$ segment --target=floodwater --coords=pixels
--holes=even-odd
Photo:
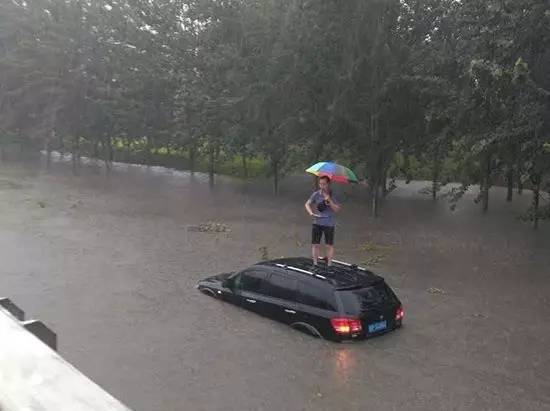
[[[483,216],[469,195],[452,213],[443,199],[436,202],[418,193],[423,183],[400,184],[382,206],[380,219],[372,220],[362,187],[339,187],[344,206],[335,235],[339,259],[374,265],[402,299],[405,309],[405,327],[385,336],[354,344],[338,344],[314,339],[274,322],[200,294],[193,286],[204,276],[245,267],[261,259],[260,247],[266,247],[270,257],[308,255],[309,220],[302,207],[313,183],[310,178],[294,177],[283,180],[281,196],[273,198],[269,181],[245,182],[220,177],[212,191],[205,176],[164,169],[116,164],[110,175],[91,163],[83,166],[75,177],[67,164],[58,160],[47,174],[38,164],[0,164],[0,294],[11,298],[33,317],[41,319],[58,333],[60,354],[112,394],[136,411],[227,410],[550,410],[550,356],[548,352],[550,301],[550,226],[546,223],[536,232],[516,218],[531,200],[529,191],[510,204],[504,202],[504,190],[492,189],[489,214]],[[192,231],[189,227],[210,221],[226,224],[230,231],[217,233]]]

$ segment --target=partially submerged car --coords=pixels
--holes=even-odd
[[[393,291],[386,283],[383,278],[357,265],[335,260],[330,267],[323,262],[314,267],[312,259],[297,257],[262,262],[238,272],[222,274],[204,279],[198,283],[197,288],[204,293],[248,309],[264,316],[272,318],[315,336],[335,341],[353,340],[374,336],[399,328],[402,324],[404,312],[402,304]]]

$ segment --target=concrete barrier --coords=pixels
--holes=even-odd
[[[24,311],[8,298],[0,298],[0,307],[2,307],[8,311],[10,313],[17,319],[20,321],[24,321],[25,319],[25,315]]]
[[[17,318],[4,307],[11,306],[5,302],[0,306],[0,411],[29,411],[33,410],[48,411],[129,411],[129,409],[81,373],[57,354],[52,348],[58,342],[55,334],[40,322],[35,320],[20,322],[24,317],[21,310],[9,310],[18,314]],[[38,332],[38,337],[28,331]]]

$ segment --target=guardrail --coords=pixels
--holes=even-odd
[[[25,313],[9,299],[3,297],[0,301],[0,411],[26,411],[30,410],[53,411],[131,411],[127,407],[77,370],[54,351],[57,347],[57,335],[39,320],[25,321]]]

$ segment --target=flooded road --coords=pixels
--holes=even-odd
[[[343,260],[373,264],[395,290],[405,306],[405,326],[399,331],[357,344],[337,344],[316,340],[282,325],[200,294],[193,287],[199,279],[219,272],[240,269],[261,259],[260,247],[267,247],[269,257],[309,255],[309,220],[302,207],[311,190],[311,179],[296,177],[283,181],[281,197],[271,197],[269,181],[248,183],[220,177],[212,192],[205,176],[157,168],[117,165],[109,176],[94,166],[86,166],[74,177],[67,166],[57,163],[48,174],[38,166],[0,165],[0,295],[10,297],[30,314],[41,319],[58,333],[60,354],[107,390],[136,411],[225,410],[550,410],[550,357],[548,353],[550,301],[550,226],[545,224],[536,232],[514,217],[531,201],[528,191],[511,204],[504,203],[504,190],[492,189],[489,215],[483,216],[468,196],[452,214],[443,200],[436,203],[418,193],[422,183],[400,184],[383,205],[380,220],[371,220],[362,186],[339,191],[344,204],[336,234],[337,256]],[[225,223],[231,231],[219,233],[195,232],[188,228],[210,221]]]

